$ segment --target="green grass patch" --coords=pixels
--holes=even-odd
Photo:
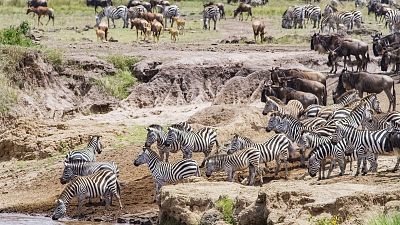
[[[234,201],[226,196],[221,196],[217,202],[216,203],[217,208],[223,215],[224,221],[225,221],[230,224],[235,224],[235,222],[233,216],[234,205]]]
[[[368,225],[396,225],[400,224],[400,212],[395,212],[397,213],[389,214],[382,214],[373,219],[368,222]]]
[[[0,31],[0,44],[7,45],[16,45],[23,46],[27,47],[35,45],[34,44],[31,39],[30,39],[25,36],[29,31],[29,25],[27,21],[23,21],[19,26],[10,26],[9,28],[5,28]]]
[[[127,146],[134,145],[143,145],[146,139],[147,135],[147,133],[146,126],[137,125],[130,127],[129,127],[127,132],[123,134],[115,136],[118,141],[115,147],[117,149],[121,149]]]
[[[129,71],[131,66],[135,64],[141,60],[141,59],[137,57],[133,57],[120,55],[110,55],[106,57],[105,56],[106,61],[113,64],[115,68],[125,71]]]
[[[337,216],[332,216],[334,217],[325,217],[317,219],[312,220],[315,225],[336,225],[340,224],[339,219]]]
[[[43,48],[42,50],[44,58],[51,64],[52,64],[55,69],[57,70],[61,69],[64,62],[64,55],[62,51],[58,49]]]
[[[16,89],[12,86],[10,81],[6,75],[2,72],[0,72],[0,115],[3,116],[7,114],[12,106],[18,101],[18,93]]]
[[[123,99],[129,96],[128,88],[135,84],[138,80],[128,71],[123,71],[119,70],[115,75],[103,77],[96,81],[96,85],[97,84],[101,87],[108,93],[117,98],[122,99]]]

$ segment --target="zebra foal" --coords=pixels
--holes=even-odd
[[[77,196],[78,200],[78,211],[81,212],[83,201],[86,197],[93,198],[93,197],[110,196],[115,195],[119,202],[120,210],[123,207],[120,198],[120,188],[117,180],[117,176],[113,171],[103,170],[91,175],[82,177],[78,177],[68,184],[59,197],[56,201],[56,207],[52,215],[52,220],[57,220],[63,217],[66,213],[67,208],[70,202],[73,197]],[[106,207],[110,206],[110,198],[106,198]]]
[[[228,181],[232,183],[234,176],[235,172],[239,170],[243,170],[249,167],[248,185],[254,185],[254,179],[257,172],[260,176],[261,186],[263,182],[262,174],[260,173],[259,166],[260,158],[261,154],[259,150],[255,148],[249,148],[242,150],[229,155],[225,154],[218,155],[214,155],[206,158],[203,162],[205,166],[206,170],[206,176],[209,177],[211,176],[213,172],[220,171],[222,170],[226,172],[228,176]]]
[[[78,161],[92,162],[96,161],[96,151],[99,155],[100,154],[102,150],[102,145],[100,141],[101,136],[97,135],[93,136],[92,136],[86,148],[80,150],[70,151],[66,156],[65,162],[68,163],[76,161]]]
[[[155,200],[157,201],[159,196],[160,190],[163,185],[168,182],[175,182],[191,176],[200,176],[200,171],[198,166],[195,160],[189,159],[184,159],[174,163],[173,164],[161,161],[157,154],[148,147],[143,147],[143,151],[133,162],[134,166],[139,166],[143,164],[147,164],[155,181],[156,185],[156,190]]]

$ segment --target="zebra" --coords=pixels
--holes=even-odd
[[[388,10],[384,16],[385,20],[386,20],[385,24],[385,28],[389,26],[389,30],[390,32],[394,31],[394,25],[400,22],[400,10]]]
[[[359,99],[358,95],[358,91],[348,91],[340,97],[339,98],[336,104],[333,104],[329,106],[322,106],[317,115],[319,117],[326,119],[328,119],[333,112],[338,109],[340,109],[346,106]]]
[[[119,202],[120,210],[123,207],[120,198],[120,189],[116,174],[114,172],[107,170],[101,170],[94,174],[86,176],[78,177],[70,182],[65,188],[58,199],[56,201],[56,207],[52,215],[52,220],[57,220],[63,217],[66,213],[67,208],[72,198],[76,196],[78,197],[78,212],[80,212],[83,204],[83,200],[87,197],[91,198],[96,197],[107,196],[111,196],[115,195]],[[110,198],[106,198],[106,206],[108,207],[110,204]]]
[[[73,179],[78,176],[85,176],[96,173],[97,171],[104,170],[109,170],[114,172],[118,177],[119,173],[119,170],[117,166],[114,162],[75,162],[71,163],[64,163],[64,169],[61,177],[60,178],[60,182],[61,184],[65,184],[72,180]]]
[[[287,114],[291,115],[295,117],[298,117],[299,113],[303,110],[304,110],[303,106],[301,102],[297,100],[290,100],[286,105],[278,99],[274,97],[270,96],[271,97],[265,96],[265,105],[262,114],[265,115],[272,111],[277,111],[283,114]]]
[[[204,164],[206,168],[206,176],[209,177],[211,176],[213,172],[224,170],[227,174],[229,183],[233,181],[235,171],[242,170],[249,168],[248,185],[254,185],[254,179],[257,172],[260,177],[260,184],[262,187],[263,179],[261,173],[259,169],[259,163],[261,154],[259,150],[255,148],[248,148],[243,150],[242,150],[229,155],[227,154],[223,154],[210,156],[205,159],[202,164]]]
[[[161,187],[167,182],[176,182],[185,178],[192,176],[200,177],[200,171],[198,166],[195,160],[189,159],[185,159],[178,161],[173,164],[161,161],[156,152],[147,147],[143,147],[143,151],[133,162],[134,166],[139,166],[143,164],[147,164],[153,177],[155,181],[156,186],[155,191],[156,191],[155,200],[158,201]]]
[[[375,163],[374,167],[377,168],[377,154],[393,150],[390,142],[388,138],[389,130],[385,129],[374,131],[362,130],[358,130],[355,128],[346,124],[343,124],[339,122],[336,122],[336,134],[333,138],[333,140],[345,139],[351,144],[352,148],[347,147],[346,153],[354,151],[354,148],[357,152],[357,171],[355,176],[358,176],[360,172],[361,160],[363,160],[363,175],[367,174],[366,167],[366,156],[372,153],[375,157]],[[393,170],[398,170],[400,159],[399,157],[395,166]]]
[[[203,29],[209,29],[210,31],[210,20],[213,20],[214,22],[214,30],[216,30],[216,24],[218,19],[220,15],[220,10],[217,5],[212,5],[204,8],[203,13]]]
[[[192,152],[203,152],[206,158],[211,152],[214,144],[216,144],[217,149],[219,148],[219,144],[217,140],[217,134],[215,130],[211,128],[207,127],[202,129],[197,132],[180,130],[169,126],[167,136],[164,145],[169,148],[173,142],[177,141],[181,145],[184,159],[192,158]],[[202,163],[201,167],[204,165]]]
[[[320,29],[322,32],[325,26],[329,26],[329,29],[328,31],[329,33],[332,27],[333,31],[339,27],[339,24],[343,24],[347,29],[348,30],[350,30],[352,26],[353,17],[353,13],[351,12],[346,12],[335,12],[328,15],[322,19]]]
[[[330,168],[327,176],[328,180],[337,160],[341,171],[338,176],[344,175],[345,169],[345,160],[346,140],[342,140],[335,144],[329,141],[322,144],[316,147],[310,157],[308,161],[308,172],[311,177],[315,177],[317,172],[319,171],[319,175],[318,180],[321,180],[321,171],[322,173],[322,179],[325,179],[325,158],[331,158],[332,160],[330,164]]]
[[[318,23],[318,27],[320,26],[321,16],[321,9],[319,6],[315,6],[310,4],[304,6],[305,14],[304,16],[307,20],[308,21],[311,19],[314,23],[313,28],[316,28],[317,26],[317,21]]]
[[[139,17],[142,13],[146,13],[147,11],[147,10],[144,6],[140,5],[136,5],[138,6],[130,7],[128,10],[128,12],[127,17],[128,15],[128,20],[131,20],[135,18],[139,18]]]
[[[126,6],[122,5],[121,5],[117,7],[109,6],[105,7],[100,13],[96,15],[96,25],[94,26],[98,26],[100,23],[103,17],[107,17],[108,23],[108,27],[109,25],[109,19],[111,18],[114,28],[116,27],[115,23],[114,22],[115,19],[122,19],[124,23],[123,28],[128,28],[128,9]]]
[[[174,20],[173,22],[172,17],[179,17],[180,15],[180,11],[178,6],[174,5],[169,5],[171,6],[162,6],[163,8],[163,16],[165,20],[164,27],[167,27],[167,19],[170,19],[171,25],[172,28],[173,26]]]
[[[96,161],[96,151],[99,155],[100,154],[102,150],[102,145],[100,141],[101,136],[95,135],[97,136],[92,136],[86,148],[80,150],[70,151],[66,156],[65,163],[69,163],[77,161],[92,162]]]
[[[362,23],[363,23],[362,19],[362,15],[361,11],[357,11],[359,10],[355,11],[351,11],[352,15],[351,24],[351,29],[353,29],[354,24],[358,27],[356,28],[360,28]]]
[[[251,140],[249,138],[245,137],[235,134],[231,141],[230,146],[227,152],[229,155],[240,150],[252,147],[257,149],[261,152],[260,159],[260,163],[264,161],[266,168],[268,162],[275,160],[276,164],[275,172],[275,176],[277,176],[280,169],[280,163],[282,159],[285,164],[285,179],[287,178],[288,172],[288,158],[294,149],[289,139],[285,135],[281,134],[277,134],[272,137],[267,141],[263,143],[255,143]]]
[[[162,161],[164,161],[164,154],[165,156],[165,162],[168,162],[169,156],[169,152],[175,153],[179,150],[181,149],[181,145],[176,141],[172,143],[170,147],[166,147],[164,144],[166,140],[166,135],[163,131],[161,126],[159,125],[153,124],[146,128],[147,132],[147,136],[144,147],[150,147],[153,143],[157,142],[157,146],[161,160]],[[192,127],[188,124],[185,122],[181,122],[176,124],[174,124],[170,126],[181,130],[189,131],[192,131]]]
[[[368,130],[376,130],[388,128],[388,123],[392,122],[396,123],[400,123],[400,113],[398,112],[388,112],[390,113],[385,113],[377,114],[373,115],[371,119],[364,119],[362,122],[363,127]]]
[[[305,10],[303,6],[294,6],[291,19],[292,19],[294,24],[294,28],[296,29],[298,24],[299,24],[299,28],[305,28]]]

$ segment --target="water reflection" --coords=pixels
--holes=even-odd
[[[0,213],[0,225],[39,225],[90,225],[88,224],[103,225],[101,224],[108,225],[114,224],[116,223],[97,222],[83,221],[69,220],[65,218],[62,219],[58,221],[53,221],[50,217],[46,217],[42,215],[33,216],[29,215],[22,214],[8,213]]]

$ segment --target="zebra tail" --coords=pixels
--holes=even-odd
[[[117,187],[117,192],[119,196],[121,196],[120,192],[121,194],[121,185],[118,180],[116,181]]]

